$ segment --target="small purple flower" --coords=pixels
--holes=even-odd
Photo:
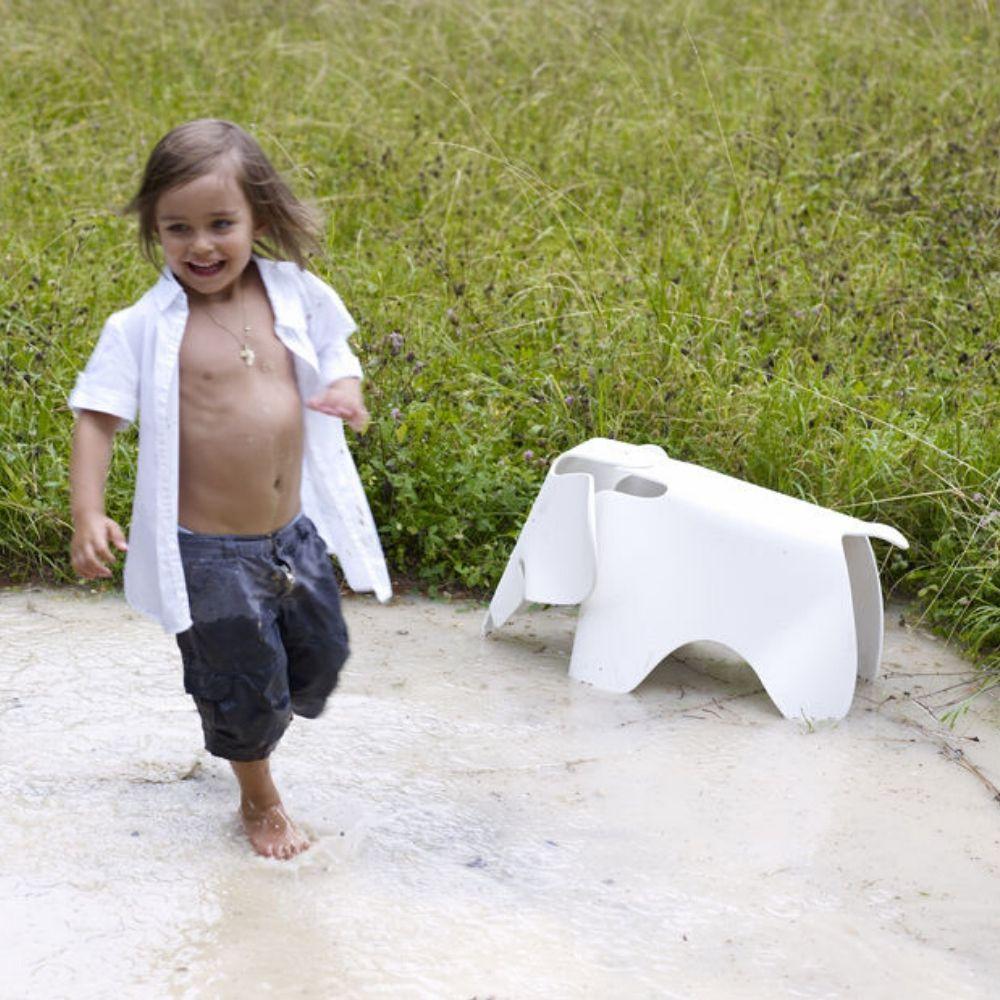
[[[575,401],[575,397],[572,395],[567,395],[564,401],[567,406],[571,406]]]
[[[534,452],[531,450],[526,450],[523,455],[524,459],[528,461],[534,458]]]
[[[395,356],[401,352],[405,342],[403,336],[397,331],[392,331],[388,338],[391,353]]]
[[[398,422],[402,417],[401,410],[397,407],[393,407],[390,412],[390,415],[393,420]]]

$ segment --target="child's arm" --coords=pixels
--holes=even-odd
[[[127,551],[127,544],[121,527],[104,513],[104,492],[112,451],[113,436],[120,423],[119,416],[82,408],[75,425],[70,470],[71,511],[75,529],[70,548],[72,567],[81,576],[89,579],[112,576],[109,566],[116,557],[111,548],[112,543],[119,551]]]
[[[333,382],[320,394],[308,400],[306,405],[310,408],[322,413],[342,418],[355,432],[364,433],[369,421],[369,414],[365,406],[359,378],[353,377],[344,377]]]
[[[306,401],[306,405],[313,410],[343,419],[356,432],[363,433],[369,423],[369,415],[363,401],[361,386],[362,371],[360,363],[348,345],[348,339],[357,327],[337,293],[319,278],[305,270],[301,274],[306,296],[309,321],[309,335],[316,348],[320,374],[326,386],[321,392]]]

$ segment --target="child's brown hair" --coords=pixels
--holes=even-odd
[[[274,168],[256,140],[240,127],[230,122],[216,119],[199,119],[177,126],[161,138],[149,155],[139,190],[125,209],[138,214],[140,243],[146,256],[156,264],[158,242],[155,212],[158,199],[166,191],[202,176],[227,159],[234,164],[237,179],[253,213],[254,226],[265,227],[264,235],[254,243],[267,256],[292,260],[304,268],[307,252],[319,249],[319,221],[314,211],[297,199]]]

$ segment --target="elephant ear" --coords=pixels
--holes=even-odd
[[[495,592],[483,624],[483,635],[501,626],[528,601],[549,604],[575,604],[585,599],[593,589],[596,578],[596,538],[594,512],[594,478],[586,473],[558,474],[550,473],[537,497]]]
[[[595,519],[594,478],[588,473],[549,474],[532,509],[515,553],[523,566],[525,599],[540,603],[566,605],[580,603],[591,593],[595,585],[597,556]]]

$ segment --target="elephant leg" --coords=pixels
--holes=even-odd
[[[749,652],[747,659],[756,672],[769,696],[784,717],[811,720],[842,719],[850,709],[854,692],[857,668],[852,614],[849,606],[839,613],[824,605],[796,625],[786,629],[765,649]]]
[[[670,644],[669,638],[651,632],[652,620],[643,621],[620,617],[584,602],[580,610],[569,670],[570,677],[588,683],[601,690],[618,693],[630,692],[640,684],[666,655],[681,643]]]

